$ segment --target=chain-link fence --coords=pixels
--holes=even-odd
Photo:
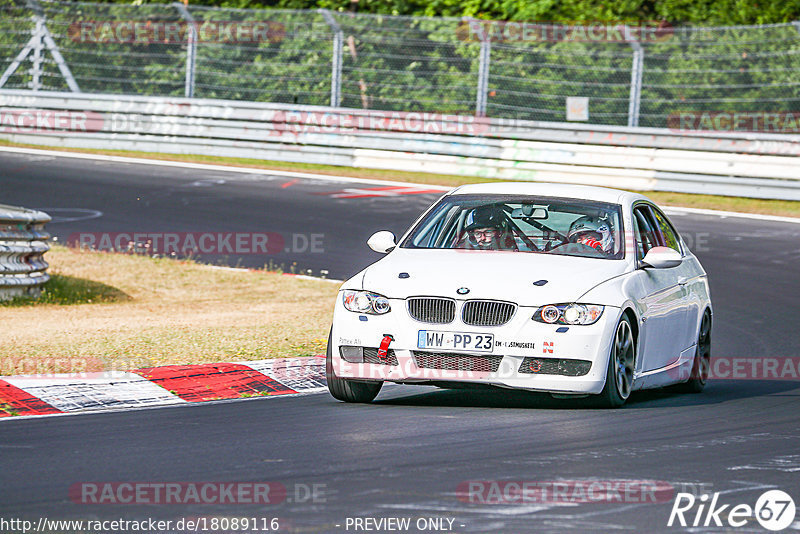
[[[493,22],[461,19],[387,16],[316,10],[241,10],[174,4],[129,5],[31,0],[0,0],[0,87],[97,93],[182,96],[371,109],[471,114],[547,121],[582,120],[597,124],[670,127],[678,114],[765,113],[800,113],[800,23],[740,27],[700,28],[608,23],[585,27]],[[567,97],[589,98],[570,102],[580,108],[570,117]]]

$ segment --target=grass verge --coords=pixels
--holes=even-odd
[[[87,153],[160,160],[235,166],[261,169],[316,173],[318,174],[410,182],[422,184],[448,186],[453,187],[465,184],[487,182],[486,178],[426,173],[345,167],[318,164],[296,163],[240,158],[193,155],[183,155],[114,150],[80,149],[9,143],[0,139],[0,146],[15,146],[29,148],[58,150],[70,152]],[[651,191],[644,191],[643,193],[658,203],[664,205],[699,208],[794,217],[800,217],[800,202],[787,200],[770,200],[720,196]]]
[[[329,282],[302,279],[265,271],[234,271],[186,261],[80,250],[55,245],[47,255],[53,280],[46,284],[41,300],[17,300],[2,304],[0,311],[4,324],[11,325],[0,339],[0,375],[87,372],[109,370],[124,370],[153,366],[316,355],[324,351],[337,285]]]

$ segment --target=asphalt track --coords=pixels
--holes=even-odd
[[[666,527],[673,498],[658,502],[484,504],[457,497],[457,488],[466,481],[657,480],[685,490],[721,492],[719,503],[752,505],[765,489],[783,489],[800,505],[800,383],[795,380],[715,380],[699,396],[663,391],[636,393],[622,410],[600,410],[539,395],[512,392],[448,391],[406,386],[386,387],[373,405],[344,405],[323,394],[291,398],[256,399],[173,408],[3,421],[0,425],[0,517],[83,519],[214,517],[279,517],[284,529],[297,532],[345,532],[347,517],[445,517],[454,519],[454,532],[674,532],[682,529]],[[363,243],[378,228],[400,233],[438,194],[333,198],[333,192],[379,187],[271,176],[266,171],[243,174],[0,153],[0,202],[47,209],[59,217],[48,228],[63,241],[75,232],[192,231],[278,232],[284,235],[321,233],[323,252],[282,252],[272,257],[230,255],[203,259],[258,267],[271,260],[343,279],[377,258]],[[797,264],[800,260],[800,225],[701,215],[678,215],[671,217],[709,271],[714,305],[713,357],[797,357],[800,348]],[[289,489],[289,501],[273,505],[88,505],[71,502],[68,491],[72,483],[106,481],[174,482],[229,481],[278,481]],[[304,488],[319,483],[320,498],[306,501]],[[710,526],[693,531],[727,532],[735,529]],[[754,520],[740,532],[764,531]],[[800,530],[800,516],[789,529]]]

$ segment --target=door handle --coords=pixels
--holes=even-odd
[[[683,286],[687,285],[687,284],[690,280],[690,278],[686,277],[682,277],[678,279],[678,285]]]

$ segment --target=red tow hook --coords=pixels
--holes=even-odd
[[[377,352],[378,357],[382,358],[386,358],[388,355],[388,348],[390,344],[393,340],[393,336],[388,334],[384,334],[384,336],[380,344],[380,346]]]

